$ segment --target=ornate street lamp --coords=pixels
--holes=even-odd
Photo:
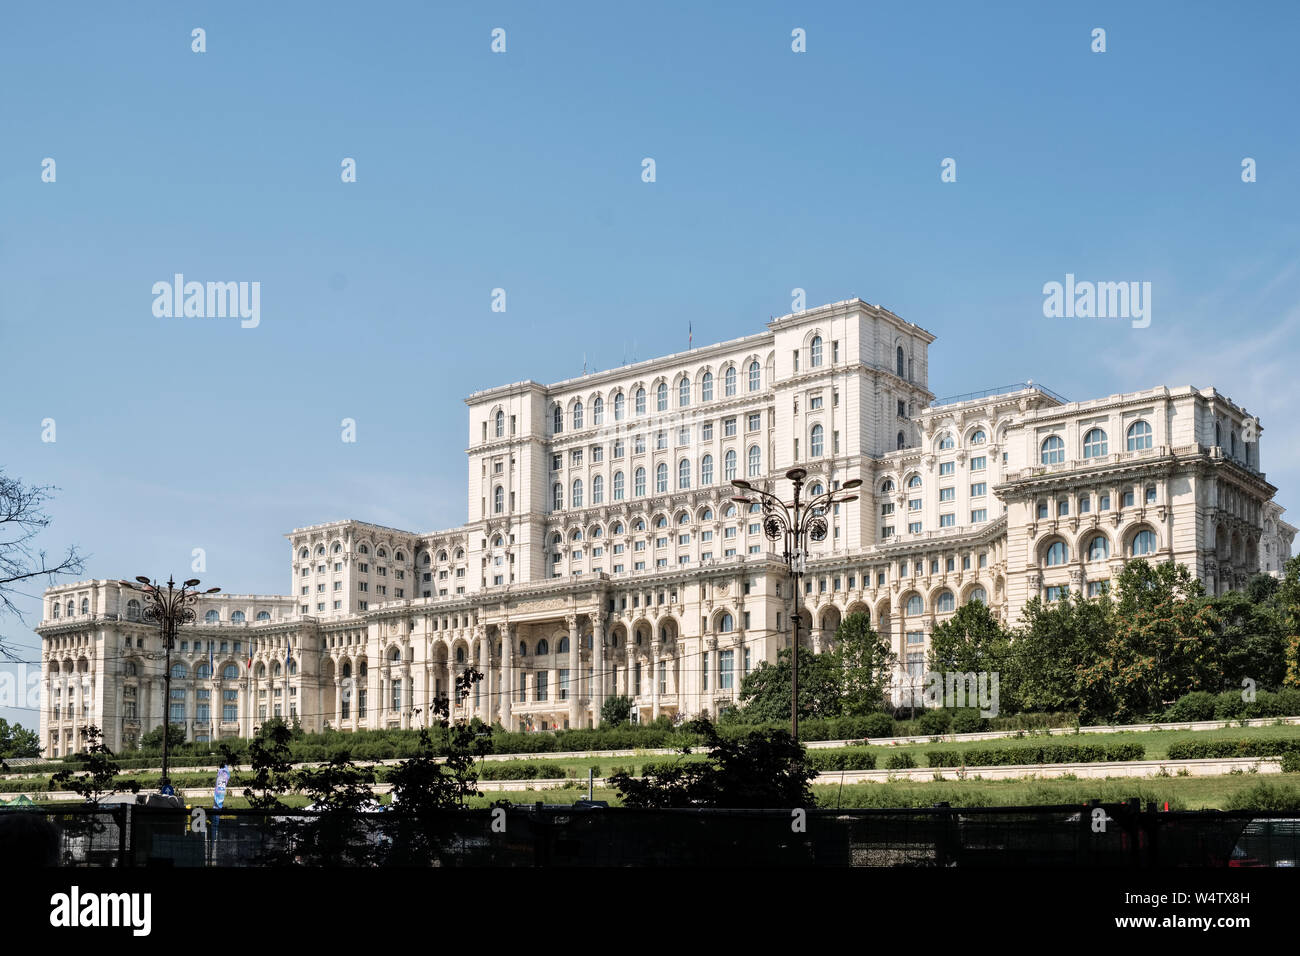
[[[743,480],[733,480],[732,485],[748,494],[733,496],[732,501],[749,505],[761,501],[764,517],[763,526],[765,535],[773,541],[783,540],[782,557],[790,572],[793,586],[792,699],[791,727],[794,740],[798,742],[798,678],[800,578],[806,569],[808,540],[824,541],[828,529],[826,515],[833,505],[857,500],[857,494],[844,494],[862,485],[861,479],[851,479],[837,489],[825,492],[803,503],[799,495],[807,475],[807,469],[795,467],[784,476],[793,483],[793,500],[788,503],[768,491],[758,488]]]
[[[145,576],[137,576],[135,582],[121,581],[122,585],[143,593],[145,602],[141,620],[159,625],[165,650],[162,769],[162,788],[168,787],[169,727],[171,667],[171,652],[174,646],[177,628],[181,625],[193,623],[196,617],[193,606],[201,595],[217,593],[221,589],[213,587],[202,592],[195,590],[200,583],[198,579],[187,580],[178,589],[170,576],[165,589]]]

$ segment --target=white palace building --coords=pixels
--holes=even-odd
[[[170,700],[165,702],[159,629],[141,621],[140,594],[112,580],[53,586],[44,595],[42,740],[51,756],[81,748],[81,727],[97,723],[111,748],[129,748],[163,720],[163,705],[192,740],[245,735],[269,716],[297,717],[307,730],[415,727],[429,720],[429,699],[447,694],[458,672],[473,665],[486,675],[454,716],[479,716],[516,730],[593,726],[608,695],[628,694],[640,720],[712,713],[735,700],[742,677],[791,641],[792,579],[753,510],[730,501],[736,477],[788,496],[787,470],[803,466],[811,494],[860,478],[860,500],[835,507],[825,539],[811,548],[798,604],[803,640],[816,652],[827,647],[846,614],[865,612],[899,656],[896,692],[922,676],[930,631],[964,603],[981,599],[1012,625],[1026,600],[1105,590],[1130,555],[1183,562],[1215,593],[1242,586],[1254,572],[1279,572],[1295,536],[1261,471],[1259,423],[1214,387],[1162,386],[1073,403],[1032,382],[936,402],[928,381],[929,331],[855,298],[774,319],[758,334],[548,385],[523,380],[468,397],[467,524],[424,534],[344,519],[288,533],[290,589],[280,596],[220,594],[202,598],[174,650]]]

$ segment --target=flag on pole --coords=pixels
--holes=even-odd
[[[286,653],[285,664],[286,680],[288,676],[291,663],[291,648],[288,639],[286,639]]]
[[[254,651],[253,642],[250,640],[248,647],[247,667],[251,672]]]
[[[693,347],[693,323],[688,321],[688,351]]]

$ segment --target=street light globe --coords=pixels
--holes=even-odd
[[[752,485],[748,482],[737,478],[730,483],[735,487],[744,490],[752,490]]]
[[[851,489],[859,487],[863,484],[862,479],[851,479],[843,484],[842,489]]]

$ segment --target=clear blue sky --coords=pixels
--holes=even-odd
[[[1283,504],[1300,511],[1300,413],[1293,407],[1300,323],[1300,138],[1296,3],[945,4],[524,3],[76,4],[65,10],[9,3],[0,15],[0,354],[4,385],[0,465],[8,475],[60,487],[42,543],[52,554],[73,541],[89,555],[85,577],[188,576],[191,548],[207,549],[206,582],[234,592],[282,593],[290,586],[286,530],[347,517],[424,531],[465,521],[466,394],[527,377],[547,383],[576,374],[685,348],[689,321],[698,345],[751,333],[790,308],[790,289],[805,288],[809,306],[859,295],[933,331],[930,385],[941,396],[1033,378],[1075,400],[1162,384],[1216,385],[1263,419],[1263,465]],[[192,279],[261,282],[261,327],[243,330],[236,319],[155,319],[151,286],[179,271]],[[1152,282],[1152,323],[1043,318],[1041,286],[1069,272],[1084,280]],[[0,633],[36,653],[41,584],[32,584],[26,622],[0,620]],[[358,183],[340,183],[342,158],[357,159]],[[357,419],[358,442],[339,441],[342,418]],[[507,289],[507,313],[489,311],[492,288]],[[957,183],[940,183],[942,158],[957,160]],[[1258,183],[1241,182],[1242,158],[1258,161]],[[1107,30],[1107,53],[1090,52],[1092,28]],[[657,160],[657,183],[641,182],[642,157]],[[507,30],[507,53],[489,51],[494,27]],[[206,29],[207,53],[191,53],[192,28]],[[791,52],[793,28],[807,30],[807,53]],[[57,442],[41,442],[42,419],[56,419]],[[56,159],[57,182],[41,182],[43,158]],[[0,710],[32,725],[35,714]]]

